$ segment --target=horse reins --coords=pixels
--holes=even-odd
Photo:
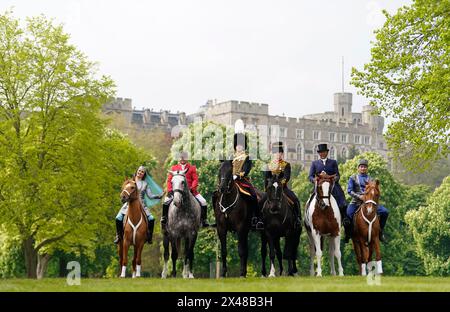
[[[239,197],[239,192],[237,189],[236,193],[236,197],[232,204],[231,204],[226,207],[223,206],[222,201],[224,193],[221,193],[221,196],[219,201],[219,205],[222,213],[226,213],[227,210],[233,207],[236,203]]]

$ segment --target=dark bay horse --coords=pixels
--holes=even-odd
[[[331,194],[334,183],[335,174],[330,176],[325,174],[325,175],[316,176],[315,181],[315,194],[307,204],[305,214],[305,226],[307,230],[310,248],[310,274],[313,276],[315,272],[314,267],[314,256],[316,256],[317,264],[316,276],[322,276],[321,259],[322,255],[323,241],[323,237],[329,237],[329,257],[332,276],[336,274],[334,262],[334,257],[337,257],[338,265],[339,275],[343,277],[343,270],[341,262],[340,237],[341,215],[336,201]]]
[[[213,195],[213,204],[217,228],[217,232],[221,246],[222,270],[222,277],[226,277],[227,273],[227,244],[226,240],[228,231],[236,232],[238,237],[238,251],[240,259],[240,277],[246,277],[247,271],[248,247],[248,235],[251,225],[252,212],[255,207],[251,207],[249,203],[239,191],[238,187],[232,176],[232,161],[226,160],[221,163],[219,174],[219,188]]]
[[[376,274],[383,274],[382,267],[380,244],[379,238],[380,226],[379,219],[377,215],[377,208],[380,196],[379,184],[379,180],[369,181],[366,185],[363,197],[363,202],[356,212],[353,219],[354,225],[354,230],[352,236],[352,240],[359,268],[360,274],[366,277],[367,273],[367,268],[376,266]],[[368,263],[372,258],[372,254],[375,249],[376,256],[376,264],[370,263],[368,267]]]
[[[168,220],[163,232],[164,260],[164,267],[161,276],[165,279],[168,274],[169,242],[171,246],[172,270],[172,277],[176,277],[176,263],[181,244],[183,241],[185,250],[184,257],[183,278],[194,278],[193,272],[194,249],[200,225],[200,205],[189,189],[185,176],[187,169],[183,171],[169,171],[172,175],[172,188],[174,193],[172,202],[169,207]]]
[[[123,184],[120,196],[123,203],[128,202],[128,206],[127,213],[124,220],[124,232],[122,241],[118,243],[119,255],[119,263],[121,268],[120,277],[126,277],[126,270],[128,259],[128,252],[130,245],[134,245],[134,254],[132,262],[132,276],[133,278],[141,276],[141,257],[147,234],[147,219],[141,203],[140,197],[136,183],[133,179],[129,179],[127,178]]]
[[[265,226],[264,230],[261,234],[261,239],[262,275],[267,276],[265,261],[267,253],[267,242],[269,246],[271,267],[269,277],[275,277],[275,252],[276,252],[279,264],[280,272],[280,277],[283,272],[282,255],[280,245],[280,238],[285,236],[285,243],[283,255],[288,262],[288,275],[293,276],[297,271],[296,265],[297,253],[297,249],[300,241],[301,227],[295,226],[296,220],[292,207],[293,203],[289,203],[289,199],[283,190],[282,177],[279,175],[273,175],[268,179],[267,188],[267,198],[262,205],[262,213]]]

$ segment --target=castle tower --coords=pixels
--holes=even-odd
[[[337,116],[337,120],[342,121],[346,121],[350,123],[352,122],[352,93],[346,92],[340,92],[338,93],[334,93],[334,110]]]
[[[384,126],[384,118],[378,115],[374,114],[374,108],[370,105],[365,105],[364,107],[363,105],[362,116],[362,121],[364,124],[368,124],[371,130],[374,131],[379,134],[382,134]]]

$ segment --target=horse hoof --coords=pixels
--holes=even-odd
[[[189,275],[189,279],[194,279],[194,276],[191,272]]]
[[[274,274],[269,274],[269,278],[272,278],[277,276]]]

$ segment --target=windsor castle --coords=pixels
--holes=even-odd
[[[321,113],[306,115],[297,118],[274,115],[269,115],[269,105],[267,104],[231,100],[223,102],[212,100],[201,106],[195,114],[187,115],[183,112],[172,113],[168,111],[154,111],[150,109],[137,110],[133,108],[131,99],[116,98],[102,108],[108,114],[118,113],[123,115],[125,119],[144,128],[162,128],[170,133],[175,127],[186,126],[195,120],[212,121],[233,127],[237,119],[242,119],[247,129],[255,129],[259,126],[268,126],[270,137],[274,137],[274,131],[276,130],[276,137],[285,143],[285,158],[292,163],[300,164],[305,167],[309,167],[311,161],[317,159],[316,146],[321,143],[327,143],[330,150],[329,157],[335,159],[339,156],[345,158],[349,157],[349,152],[353,147],[360,153],[368,151],[375,151],[387,158],[387,148],[383,135],[384,121],[383,117],[373,114],[373,109],[370,105],[364,106],[362,112],[352,112],[352,93],[342,92],[334,94],[334,110]]]

